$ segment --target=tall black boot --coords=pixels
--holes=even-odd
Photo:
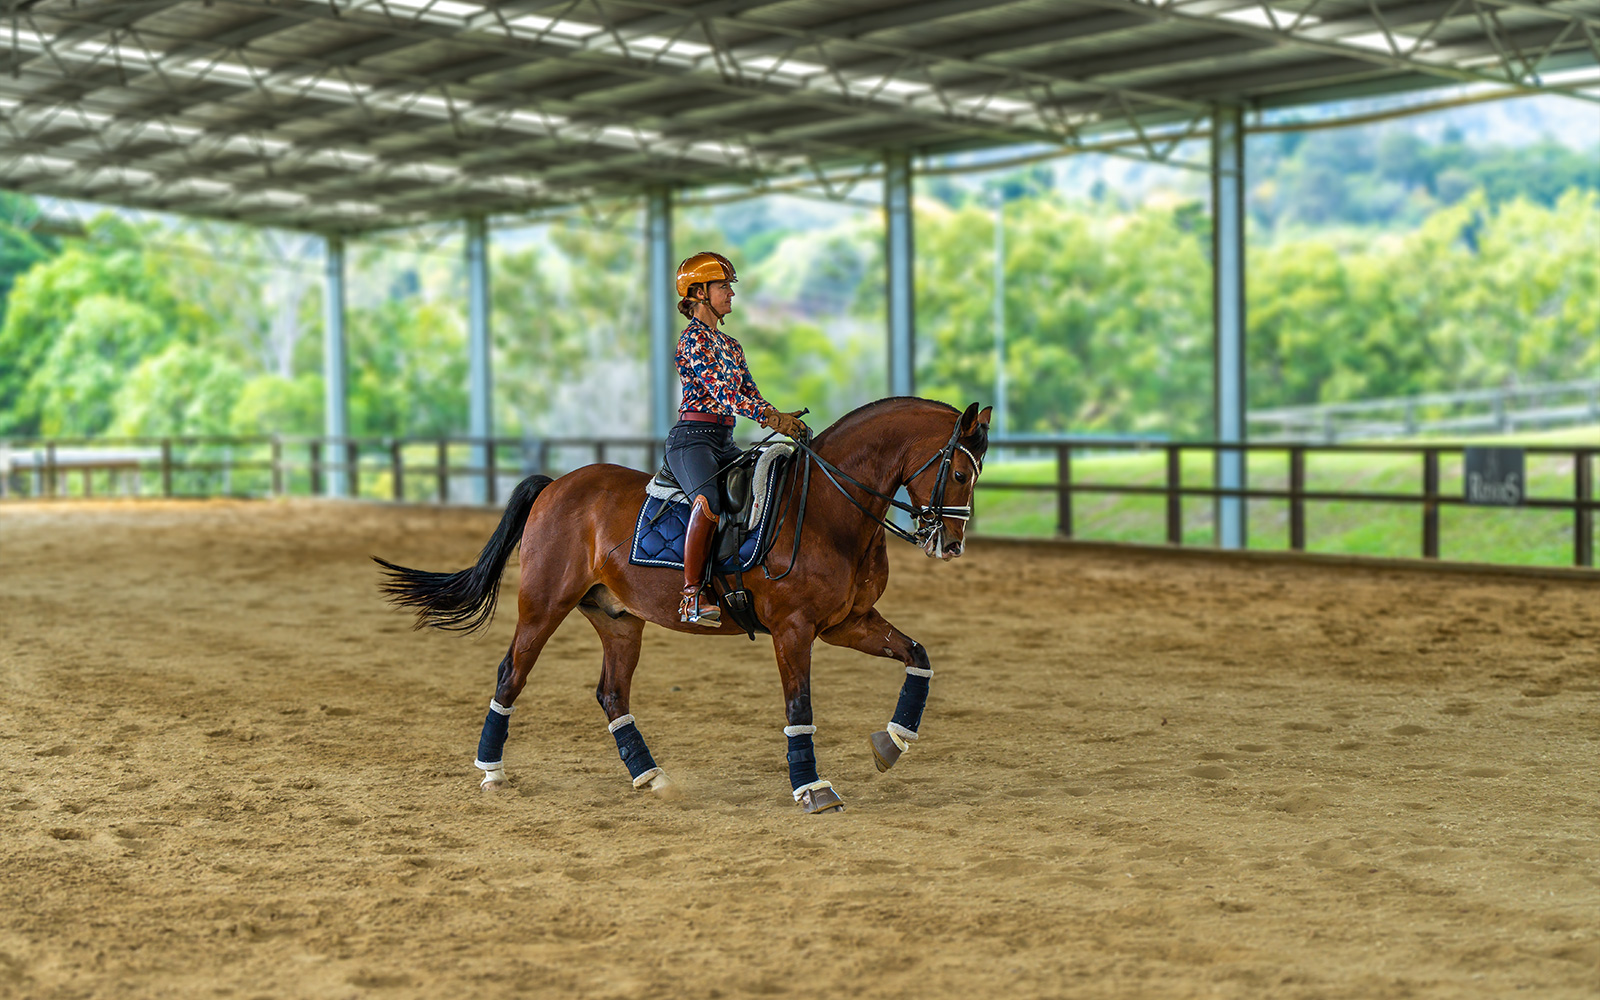
[[[720,607],[714,602],[703,609],[700,604],[700,595],[708,557],[719,519],[712,512],[704,495],[697,495],[694,500],[688,521],[684,545],[685,578],[680,606],[680,621],[715,628],[721,625]]]

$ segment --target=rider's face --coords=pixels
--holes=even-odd
[[[710,306],[717,315],[724,316],[732,312],[732,300],[735,294],[731,287],[731,283],[727,281],[709,282],[707,288],[707,296]]]

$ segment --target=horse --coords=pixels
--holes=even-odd
[[[807,443],[801,440],[774,507],[783,513],[761,566],[744,577],[755,614],[771,635],[784,698],[791,793],[807,814],[844,809],[843,797],[817,772],[810,684],[812,646],[817,640],[902,662],[906,673],[892,720],[869,740],[879,772],[887,771],[916,741],[933,671],[927,651],[874,610],[888,582],[887,534],[894,533],[946,562],[962,554],[972,497],[987,447],[991,410],[973,403],[963,412],[942,402],[894,396],[856,408]],[[574,608],[585,616],[599,635],[604,658],[595,694],[635,787],[666,795],[674,787],[650,754],[631,711],[630,690],[646,622],[682,632],[710,635],[746,635],[728,615],[716,629],[678,621],[681,572],[630,563],[628,553],[650,474],[611,464],[593,464],[554,478],[533,474],[516,487],[493,535],[472,567],[450,574],[413,570],[373,556],[385,569],[384,592],[395,606],[415,609],[416,625],[470,632],[485,627],[494,615],[504,565],[514,549],[521,560],[516,629],[500,666],[475,761],[485,790],[502,788],[509,717],[546,641]],[[891,506],[911,514],[915,528],[908,531],[888,518]],[[902,487],[912,503],[895,499]]]

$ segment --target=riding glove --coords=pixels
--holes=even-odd
[[[761,422],[763,426],[774,430],[783,435],[799,441],[809,440],[811,433],[809,428],[798,415],[801,411],[787,413],[770,408],[765,414]]]

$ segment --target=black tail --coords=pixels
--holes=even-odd
[[[417,609],[416,629],[429,626],[447,630],[472,632],[486,627],[494,615],[505,563],[518,544],[531,509],[540,492],[553,481],[549,476],[533,475],[521,482],[514,490],[501,521],[473,567],[451,574],[427,572],[399,566],[375,556],[371,557],[386,569],[386,580],[380,588],[393,605]]]

